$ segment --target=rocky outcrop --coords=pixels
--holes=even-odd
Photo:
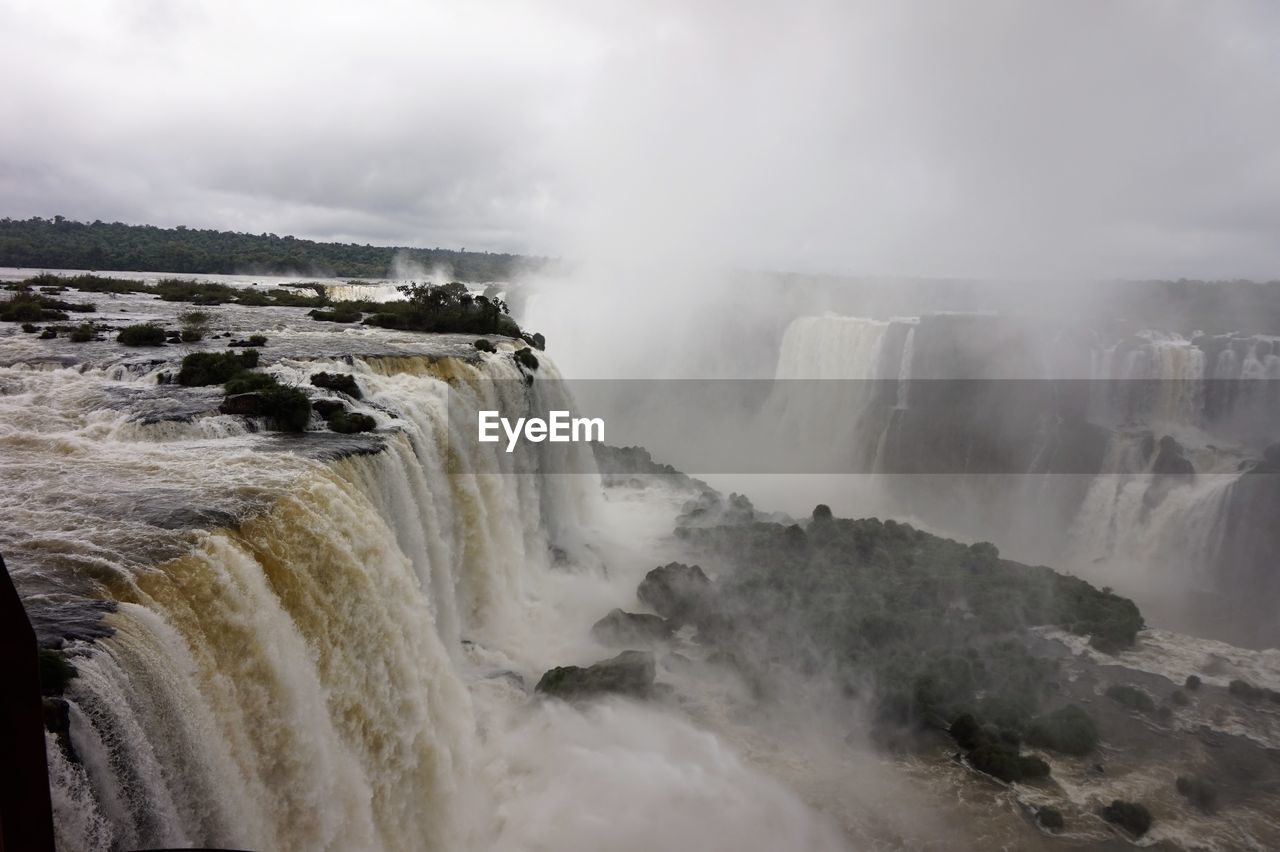
[[[1162,476],[1170,476],[1188,479],[1194,477],[1195,471],[1192,462],[1186,458],[1184,449],[1180,443],[1172,437],[1166,435],[1160,439],[1155,459],[1151,469],[1154,474]]]
[[[620,609],[615,609],[594,624],[592,630],[593,636],[603,644],[617,646],[631,646],[669,640],[674,632],[673,626],[665,619],[657,615],[626,612]]]
[[[709,613],[711,582],[699,566],[673,562],[663,566],[659,566],[648,573],[637,588],[637,596],[639,600],[676,626],[697,622]]]
[[[218,409],[224,414],[237,415],[251,417],[261,416],[264,412],[264,402],[262,396],[255,392],[230,395],[226,397]]]
[[[655,665],[653,654],[645,651],[630,650],[587,667],[567,666],[556,667],[543,674],[536,687],[538,693],[566,700],[584,699],[609,694],[616,694],[641,699],[649,697],[654,687]]]

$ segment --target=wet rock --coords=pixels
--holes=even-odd
[[[631,646],[668,640],[674,632],[672,625],[660,616],[648,614],[631,613],[615,608],[592,626],[592,635],[603,644],[619,646]]]
[[[1140,804],[1117,799],[1103,809],[1102,815],[1105,820],[1126,830],[1137,838],[1145,835],[1150,828],[1152,822],[1152,818],[1148,810]]]
[[[326,419],[340,412],[345,412],[346,408],[345,404],[337,400],[323,399],[312,400],[312,407],[322,417]]]
[[[219,408],[220,412],[226,414],[254,417],[263,415],[265,408],[264,401],[260,393],[253,392],[229,395],[224,399]]]
[[[496,347],[490,340],[481,338],[474,341],[473,345],[478,351],[489,353],[496,353]]]
[[[326,419],[330,429],[341,434],[354,434],[372,431],[376,428],[376,422],[374,418],[363,413],[342,411],[336,412]]]
[[[538,369],[539,361],[531,348],[526,347],[513,351],[513,357],[517,364],[528,371],[532,371]]]
[[[1160,439],[1158,451],[1151,471],[1158,475],[1186,478],[1194,477],[1195,472],[1194,467],[1191,461],[1185,457],[1185,450],[1177,440],[1170,436],[1165,436]]]
[[[310,378],[310,382],[313,386],[345,394],[355,399],[362,399],[362,393],[354,377],[349,374],[336,374],[325,372],[315,373]]]
[[[586,667],[572,666],[556,667],[543,674],[536,687],[536,692],[567,700],[588,698],[606,694],[617,694],[637,698],[648,698],[654,688],[655,666],[654,658],[651,652],[628,650],[615,657]]]
[[[640,601],[677,627],[690,623],[695,623],[708,614],[710,603],[710,581],[699,566],[673,562],[664,566],[660,566],[648,572],[637,588],[637,596]]]

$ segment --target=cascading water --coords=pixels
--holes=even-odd
[[[590,624],[611,606],[626,605],[656,549],[633,542],[636,508],[605,505],[590,449],[580,444],[525,444],[509,455],[502,446],[463,439],[480,407],[516,412],[573,407],[554,367],[545,357],[531,383],[502,347],[492,356],[444,335],[422,344],[364,329],[323,338],[281,329],[269,372],[286,384],[305,385],[317,371],[351,373],[364,394],[347,405],[375,418],[376,434],[269,434],[241,418],[216,413],[220,391],[156,383],[173,365],[104,349],[101,366],[52,360],[22,338],[9,338],[11,363],[1,368],[0,464],[6,483],[1,546],[40,635],[58,641],[78,672],[63,694],[70,725],[47,739],[59,849],[88,850],[197,845],[263,849],[464,849],[599,848],[603,830],[591,822],[624,806],[656,830],[614,839],[613,847],[698,837],[701,848],[728,849],[769,838],[815,849],[841,849],[839,834],[783,786],[741,761],[727,745],[666,708],[607,704],[588,712],[531,701],[528,687],[551,665],[598,660],[607,652],[590,638]],[[669,535],[676,506],[662,508],[651,535]],[[383,355],[319,356],[319,348],[383,350]],[[579,779],[573,774],[608,766],[608,775]]]
[[[1022,440],[1026,469],[994,476],[977,473],[881,478],[879,497],[861,497],[860,510],[913,518],[938,531],[973,539],[990,538],[1027,559],[1058,564],[1142,598],[1157,585],[1184,602],[1190,593],[1218,588],[1224,582],[1215,573],[1234,481],[1270,440],[1277,384],[1259,380],[1280,377],[1280,345],[1269,337],[1195,336],[1149,331],[1122,338],[1069,334],[997,316],[939,315],[910,326],[902,338],[887,334],[893,324],[855,317],[806,317],[791,322],[781,345],[776,376],[788,379],[898,379],[895,396],[859,397],[856,411],[793,419],[814,434],[809,441],[850,446],[855,457],[883,460],[889,439],[899,463],[995,429],[1009,413],[995,408],[969,429],[948,411],[912,412],[927,419],[908,435],[933,435],[928,444],[904,445],[891,433],[911,406],[913,378],[1091,379],[1086,418],[1107,435],[1090,470],[1078,467],[1089,459],[1080,449],[1098,440],[1090,432],[1064,433],[1061,422],[1033,418]],[[1196,476],[1164,477],[1157,468],[1157,438],[1175,436]],[[1075,453],[1071,476],[1053,474],[1053,465],[1066,449]],[[1152,614],[1176,619],[1171,601],[1153,602]],[[958,443],[952,457],[968,451]]]

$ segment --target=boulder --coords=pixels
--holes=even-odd
[[[630,650],[587,667],[571,666],[556,667],[543,674],[536,687],[537,692],[566,700],[582,699],[607,694],[618,694],[636,698],[647,698],[654,688],[655,666],[653,654],[649,652]]]
[[[343,434],[356,434],[374,430],[377,424],[374,418],[363,413],[342,411],[332,413],[327,419],[327,424],[332,431]]]
[[[313,386],[345,394],[355,399],[362,399],[362,393],[354,377],[349,374],[339,374],[324,372],[314,374],[310,378],[310,382]]]
[[[517,364],[529,372],[538,369],[539,361],[531,348],[527,347],[513,351],[513,357]]]
[[[1191,461],[1185,457],[1185,451],[1181,444],[1171,436],[1165,436],[1160,439],[1155,460],[1151,471],[1158,475],[1182,477],[1192,477],[1196,473]]]
[[[265,405],[261,394],[254,392],[228,395],[220,405],[220,413],[252,417],[263,416],[265,409]]]
[[[1152,822],[1152,818],[1147,808],[1140,804],[1117,799],[1103,809],[1102,815],[1105,820],[1126,830],[1136,837],[1140,837],[1147,833]]]
[[[474,341],[473,345],[478,351],[489,353],[496,353],[496,346],[488,339],[481,338]]]
[[[312,407],[323,418],[327,419],[338,413],[346,411],[346,406],[340,401],[328,399],[317,399],[312,401]]]
[[[592,635],[603,644],[619,646],[631,646],[662,641],[670,639],[674,631],[672,625],[660,616],[648,614],[629,613],[619,609],[614,609],[592,626]]]
[[[663,566],[659,566],[648,573],[636,589],[638,599],[677,627],[696,622],[709,612],[711,583],[699,566],[673,562]]]

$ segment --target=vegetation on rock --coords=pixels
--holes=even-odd
[[[165,330],[159,325],[152,323],[128,325],[117,334],[117,341],[124,345],[133,346],[159,346],[165,343],[166,335]]]
[[[1114,684],[1105,691],[1106,696],[1120,704],[1133,710],[1144,713],[1151,713],[1155,711],[1156,705],[1150,696],[1142,689],[1126,684]]]
[[[242,371],[250,370],[258,366],[259,352],[253,348],[242,353],[220,352],[205,352],[191,353],[184,357],[181,368],[177,376],[177,382],[184,386],[204,386],[225,383]]]

